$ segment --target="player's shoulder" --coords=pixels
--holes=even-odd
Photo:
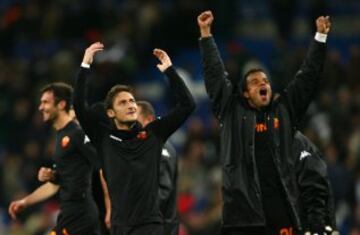
[[[79,124],[78,122],[74,121],[73,121],[69,124],[68,131],[68,135],[73,138],[78,139],[83,139],[85,135],[85,134],[83,130]]]

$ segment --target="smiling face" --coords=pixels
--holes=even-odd
[[[113,100],[112,107],[107,110],[107,113],[110,118],[114,118],[115,122],[121,124],[132,123],[136,121],[138,117],[137,106],[134,96],[129,92],[123,91],[122,91],[115,95],[115,96]]]
[[[270,103],[272,95],[272,91],[269,80],[264,72],[260,71],[256,71],[256,72],[251,73],[245,78],[246,80],[246,88],[244,92],[244,96],[248,101],[250,105],[251,106],[255,108],[261,108],[266,107]]]
[[[39,110],[42,114],[43,120],[45,122],[50,122],[52,123],[57,119],[59,110],[58,104],[56,104],[54,93],[51,91],[47,91],[43,93],[40,100]]]

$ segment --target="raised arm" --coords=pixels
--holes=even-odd
[[[88,77],[90,73],[90,67],[93,61],[94,56],[97,52],[102,51],[104,47],[102,43],[96,42],[86,49],[78,76],[75,83],[74,90],[74,98],[73,103],[76,116],[80,124],[85,132],[94,143],[96,143],[98,139],[100,133],[98,132],[102,129],[99,126],[100,121],[98,117],[99,116],[94,110],[90,108],[87,102],[88,81]]]
[[[330,29],[331,24],[328,16],[320,16],[316,21],[317,31],[315,38],[311,44],[306,56],[302,64],[293,81],[289,83],[288,87],[284,91],[284,95],[288,104],[293,122],[296,124],[301,120],[304,115],[318,88],[320,83],[320,79],[326,55],[326,41],[327,35]]]
[[[197,20],[200,31],[201,37],[199,41],[200,49],[201,53],[203,70],[205,82],[205,86],[210,99],[211,100],[213,112],[217,119],[221,119],[222,114],[225,107],[229,98],[233,91],[233,85],[228,77],[228,73],[226,71],[215,41],[211,33],[211,26],[214,19],[213,15],[211,11],[205,11],[198,16]]]
[[[165,142],[168,137],[179,128],[190,115],[195,108],[195,103],[193,98],[189,91],[184,82],[176,71],[172,66],[172,63],[169,57],[165,51],[159,49],[155,49],[153,54],[159,59],[160,63],[157,65],[158,69],[168,77],[170,85],[170,88],[176,100],[176,104],[174,109],[168,114],[162,118],[154,121],[147,126],[147,128],[152,129]]]
[[[9,206],[8,211],[12,219],[16,219],[17,214],[19,213],[29,206],[33,205],[37,203],[45,200],[49,198],[58,192],[59,188],[59,185],[54,184],[50,182],[47,182],[39,187],[33,192],[27,196],[22,199],[11,202]]]

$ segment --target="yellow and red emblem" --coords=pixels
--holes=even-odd
[[[70,140],[69,136],[64,136],[61,141],[61,147],[64,148],[68,147],[69,143],[70,145]]]

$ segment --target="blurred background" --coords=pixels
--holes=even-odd
[[[184,127],[172,136],[171,141],[176,146],[179,158],[178,207],[182,224],[181,235],[215,235],[220,223],[221,209],[218,125],[213,117],[204,87],[198,45],[198,31],[196,17],[203,10],[211,9],[215,16],[213,31],[231,79],[237,81],[250,66],[261,66],[268,71],[276,90],[282,89],[293,77],[303,58],[310,41],[314,34],[314,21],[317,16],[331,14],[332,28],[328,40],[329,48],[321,88],[302,125],[302,130],[324,153],[334,194],[338,227],[342,234],[360,235],[360,81],[360,0],[140,0],[0,0],[0,235],[44,235],[54,223],[57,211],[57,204],[55,198],[26,210],[17,221],[11,221],[7,213],[8,202],[23,196],[38,187],[37,172],[40,166],[51,166],[51,155],[53,151],[53,133],[50,127],[44,124],[37,109],[39,102],[39,88],[48,82],[61,81],[73,84],[85,48],[93,42],[102,41],[107,49],[97,56],[91,80],[90,102],[102,100],[110,86],[119,83],[135,85],[139,99],[144,99],[153,103],[159,115],[165,114],[173,105],[166,80],[156,68],[157,61],[152,57],[152,49],[156,47],[165,49],[186,81],[196,99],[197,109]]]

